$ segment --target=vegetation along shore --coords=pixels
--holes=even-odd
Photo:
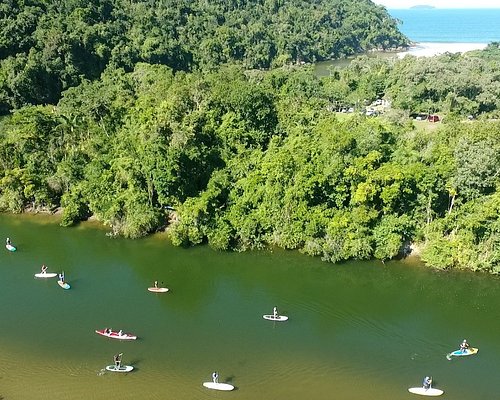
[[[500,273],[499,175],[500,167],[500,44],[491,42],[486,49],[462,54],[445,54],[430,58],[356,58],[348,67],[332,69],[328,77],[317,77],[308,63],[347,56],[364,50],[401,48],[409,44],[385,9],[368,1],[176,2],[167,6],[160,2],[98,0],[89,4],[77,1],[55,2],[33,1],[28,5],[11,2],[0,7],[0,110],[0,209],[16,213],[27,209],[62,209],[62,225],[70,225],[92,216],[112,228],[113,233],[133,238],[166,228],[174,245],[208,244],[218,250],[241,250],[271,246],[293,249],[334,262],[352,259],[391,259],[413,244],[419,246],[423,262],[441,269],[460,268]]]

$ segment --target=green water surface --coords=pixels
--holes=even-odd
[[[416,397],[406,391],[408,387],[419,386],[424,375],[433,375],[435,386],[444,390],[446,398],[458,400],[499,398],[500,322],[498,312],[500,301],[499,278],[462,272],[437,272],[409,262],[328,264],[295,252],[217,253],[206,247],[183,249],[170,246],[161,234],[136,241],[106,237],[106,230],[88,222],[73,228],[61,228],[53,217],[25,215],[0,215],[0,238],[10,237],[18,252],[0,251],[0,317],[0,397],[6,400],[27,399],[104,399],[236,399],[241,400],[348,399],[395,400]],[[65,271],[71,290],[62,290],[53,279],[42,280],[33,278],[43,263],[53,272]],[[136,368],[131,374],[116,374],[102,371],[116,352],[123,352],[123,362]],[[219,371],[220,381],[232,383],[237,389],[229,393],[210,391],[202,386],[214,370]],[[139,337],[137,341],[122,342],[98,336],[94,331],[106,327],[123,330]],[[445,355],[456,349],[463,338],[479,349],[479,355],[448,361]],[[279,323],[263,320],[262,315],[272,313],[273,305],[290,318],[287,322]],[[171,289],[167,294],[156,294],[146,291],[155,279]]]

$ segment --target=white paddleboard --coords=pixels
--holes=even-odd
[[[283,321],[287,321],[288,319],[288,317],[283,315],[279,315],[276,317],[273,315],[263,315],[263,318],[267,320],[277,321],[281,322]]]
[[[223,391],[230,391],[234,389],[234,386],[226,383],[220,383],[208,382],[204,382],[203,385],[205,387],[211,389]]]
[[[159,288],[155,287],[150,287],[149,286],[148,291],[152,292],[161,293],[167,292],[170,290],[167,288],[162,288],[164,287]]]
[[[115,367],[115,365],[110,365],[105,367],[106,370],[112,372],[129,372],[133,370],[135,368],[132,366],[121,366],[118,368]]]
[[[15,246],[8,244],[7,243],[6,248],[7,250],[13,252],[17,250]]]
[[[59,280],[58,282],[57,280],[58,285],[62,288],[67,290],[68,288],[69,290],[71,286],[67,283]]]
[[[410,393],[427,396],[439,396],[443,394],[444,393],[442,390],[433,388],[426,389],[422,387],[416,387],[412,388],[407,389]]]
[[[38,273],[34,275],[34,276],[38,278],[52,278],[57,276],[59,274],[55,273]]]

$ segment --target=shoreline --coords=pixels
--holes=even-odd
[[[475,50],[482,50],[486,48],[488,44],[486,43],[455,42],[421,42],[419,43],[415,43],[406,50],[401,52],[397,52],[398,58],[402,58],[407,55],[410,55],[418,57],[431,57],[443,54],[448,52],[451,53],[463,53]]]

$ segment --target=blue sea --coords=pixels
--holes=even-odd
[[[440,43],[487,43],[500,41],[500,8],[495,9],[388,9],[389,14],[403,23],[399,26],[400,30],[411,40],[415,42]]]

